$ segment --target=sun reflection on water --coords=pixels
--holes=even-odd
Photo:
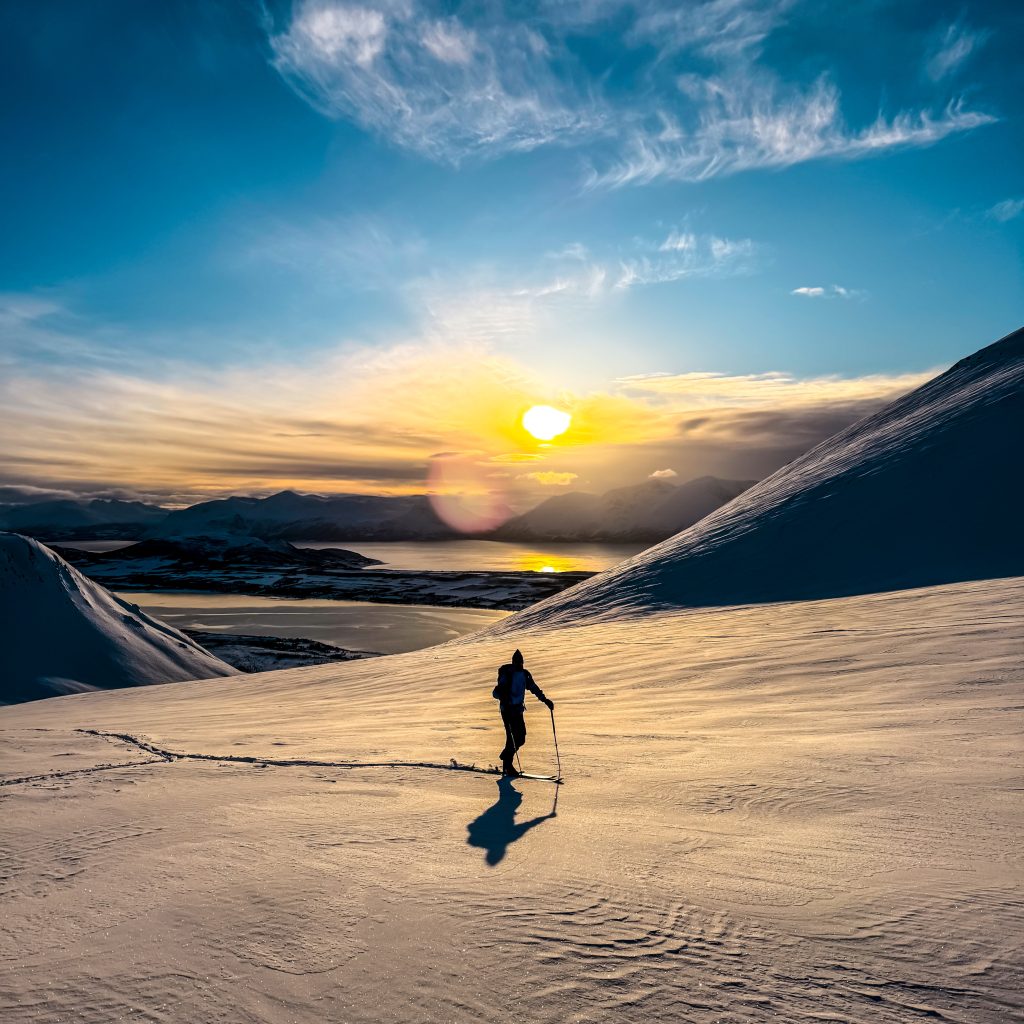
[[[525,552],[517,558],[515,568],[521,571],[526,571],[548,573],[558,573],[570,571],[579,571],[581,567],[578,558],[569,556],[563,557],[547,552]]]

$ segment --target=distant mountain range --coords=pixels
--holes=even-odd
[[[494,533],[495,539],[522,541],[658,542],[687,528],[739,495],[754,483],[704,476],[678,486],[664,480],[652,480],[639,485],[619,488],[597,495],[577,491],[551,497],[529,512],[508,521]]]
[[[209,534],[226,530],[237,533],[243,530],[253,536],[267,540],[304,540],[335,541],[358,540],[432,540],[451,539],[459,535],[436,515],[427,497],[423,495],[407,496],[340,495],[324,496],[284,491],[265,498],[233,497],[205,502],[171,513],[146,535],[154,537],[177,537]]]
[[[207,501],[175,512],[143,503],[101,499],[77,502],[69,500],[0,506],[0,528],[51,540],[93,539],[158,539],[245,534],[264,540],[317,541],[426,541],[458,539],[463,536],[439,518],[427,496],[315,495],[284,491],[266,498],[236,497]],[[661,480],[615,489],[599,495],[577,492],[554,496],[483,537],[497,540],[535,542],[603,542],[648,543],[662,540],[691,525],[744,491],[753,482],[726,480],[705,476],[680,485]]]
[[[76,537],[107,538],[119,537],[136,538],[150,526],[160,522],[169,515],[167,509],[141,502],[112,499],[92,499],[84,500],[62,499],[20,504],[0,504],[0,529],[51,539],[68,539]]]

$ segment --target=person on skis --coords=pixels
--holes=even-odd
[[[530,691],[551,710],[555,703],[546,696],[536,683],[529,671],[525,669],[523,654],[517,649],[513,654],[511,663],[500,666],[492,696],[499,701],[500,712],[505,729],[506,744],[500,755],[503,775],[514,777],[519,775],[512,761],[517,751],[522,748],[526,740],[526,730],[524,716],[526,690]]]

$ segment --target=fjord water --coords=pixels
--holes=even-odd
[[[496,623],[508,614],[503,611],[319,599],[281,599],[250,595],[163,591],[121,594],[124,599],[177,628],[247,635],[313,639],[343,648],[397,654],[433,646]],[[295,546],[320,549],[345,548],[381,560],[381,570],[434,571],[545,572],[602,571],[640,552],[642,545],[608,544],[533,545],[475,540],[433,542],[298,542]],[[114,550],[127,544],[114,541],[73,541],[66,545],[90,550]]]
[[[646,544],[568,543],[534,544],[481,540],[423,541],[400,541],[384,542],[339,540],[335,541],[294,541],[295,547],[313,549],[343,548],[380,560],[381,568],[414,571],[473,571],[598,572],[616,565],[646,549]],[[101,540],[59,540],[44,543],[94,552],[114,551],[131,546],[133,541]]]
[[[411,605],[397,605],[323,599],[279,599],[249,595],[173,592],[119,593],[122,598],[176,628],[244,635],[311,639],[347,649],[397,654],[434,646],[491,625],[509,614],[503,611]]]
[[[341,547],[378,559],[383,563],[379,568],[415,571],[469,571],[598,572],[616,565],[647,548],[645,544],[606,544],[594,543],[528,544],[481,540],[455,540],[451,541],[380,542],[346,541],[320,542],[294,542],[297,547],[320,549]]]

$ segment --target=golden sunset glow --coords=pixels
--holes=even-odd
[[[542,441],[549,441],[562,434],[567,430],[571,422],[571,414],[547,405],[538,405],[532,407],[523,414],[522,421],[523,427],[535,438]]]
[[[197,378],[172,366],[161,380],[99,368],[69,376],[51,367],[0,376],[0,483],[14,480],[43,490],[69,482],[104,493],[112,487],[152,500],[184,505],[227,494],[268,493],[284,489],[321,493],[438,494],[449,516],[478,530],[561,489],[600,490],[637,480],[637,455],[645,452],[645,473],[671,464],[682,478],[716,472],[753,474],[748,462],[733,464],[740,444],[750,444],[751,412],[760,415],[757,443],[766,453],[755,472],[771,472],[777,450],[794,450],[832,404],[864,413],[924,382],[932,373],[852,378],[795,378],[779,374],[732,376],[708,373],[637,377],[615,382],[609,390],[565,393],[566,408],[532,404],[538,395],[552,394],[556,384],[513,359],[456,343],[439,342],[428,345],[400,345],[374,352],[355,348],[298,366],[271,362],[227,370],[212,368]]]
[[[520,571],[548,573],[558,573],[588,568],[578,558],[572,555],[565,556],[554,554],[549,551],[527,551],[520,554],[517,558],[515,568]]]

